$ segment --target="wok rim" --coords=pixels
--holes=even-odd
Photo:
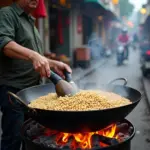
[[[53,113],[51,112],[56,113],[85,113],[96,112],[94,113],[99,112],[104,112],[109,110],[109,111],[118,109],[119,108],[124,108],[128,106],[135,105],[137,105],[140,101],[142,99],[142,95],[141,92],[131,87],[124,85],[126,86],[122,85],[118,85],[115,84],[111,86],[118,86],[128,88],[132,90],[137,92],[137,94],[138,92],[140,96],[139,97],[136,101],[133,102],[129,99],[132,103],[127,105],[125,105],[118,107],[110,108],[99,110],[95,110],[79,111],[70,111],[54,110],[48,110],[44,109],[34,108],[28,106],[29,108],[33,110],[33,109],[37,111],[45,111],[51,113],[49,112]],[[20,92],[15,93],[18,95],[18,94],[23,92],[27,90],[29,90],[35,88],[41,87],[45,85],[37,85],[35,86],[34,86],[27,88],[24,89],[19,91]],[[44,84],[46,85],[53,84],[51,83],[47,83],[49,84]],[[29,104],[31,103],[27,103],[27,105]]]

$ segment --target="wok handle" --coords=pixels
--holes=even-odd
[[[36,110],[32,108],[31,108],[19,97],[15,94],[9,91],[8,90],[9,100],[9,101],[13,107],[17,110],[17,109],[21,109],[23,106],[24,110],[28,110],[27,111],[35,114],[36,112]],[[12,95],[13,99],[14,97],[16,101],[19,105],[20,103],[20,106],[16,106],[12,99],[11,98]]]
[[[116,79],[115,79],[109,82],[108,85],[115,83],[117,81],[122,81],[120,80],[124,81],[124,84],[122,85],[126,86],[127,84],[127,79],[123,78],[118,78]]]

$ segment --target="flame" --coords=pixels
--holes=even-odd
[[[109,126],[102,130],[94,132],[77,133],[65,133],[56,131],[52,131],[49,129],[46,130],[45,134],[46,136],[50,136],[55,135],[56,137],[55,139],[57,144],[61,146],[66,145],[68,143],[70,143],[70,146],[72,150],[74,150],[78,148],[85,149],[91,149],[92,147],[92,135],[96,134],[111,138],[115,138],[117,139],[119,138],[115,135],[116,129],[116,124],[113,124]],[[103,147],[109,146],[105,144],[100,142],[99,144]]]
[[[103,136],[107,137],[112,138],[114,137],[115,139],[114,135],[115,136],[116,127],[118,127],[114,124],[109,126],[108,127],[101,131]],[[100,132],[99,134],[101,135]]]

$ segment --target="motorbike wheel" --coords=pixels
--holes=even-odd
[[[117,54],[117,66],[118,66],[122,65],[123,61],[122,63],[122,54]]]
[[[129,54],[129,53],[126,49],[126,52],[124,52],[124,60],[128,60]]]

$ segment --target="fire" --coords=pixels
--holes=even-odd
[[[116,124],[112,124],[114,125],[111,125],[104,129],[98,132],[99,134],[104,136],[106,137],[113,138],[114,137],[115,139],[114,135],[115,137],[116,126],[117,128]],[[101,133],[102,133],[103,134],[101,134]]]
[[[96,134],[99,135],[111,138],[116,138],[116,139],[118,138],[116,134],[115,135],[116,129],[116,124],[113,124],[109,126],[102,130],[94,132],[78,133],[65,133],[56,131],[52,131],[48,129],[45,131],[45,135],[48,136],[56,135],[55,136],[56,138],[55,139],[56,143],[60,146],[63,146],[68,144],[69,143],[71,149],[74,150],[78,148],[80,148],[84,150],[85,149],[91,149],[92,147],[92,136]],[[103,143],[99,142],[100,145],[104,147],[109,146]]]

